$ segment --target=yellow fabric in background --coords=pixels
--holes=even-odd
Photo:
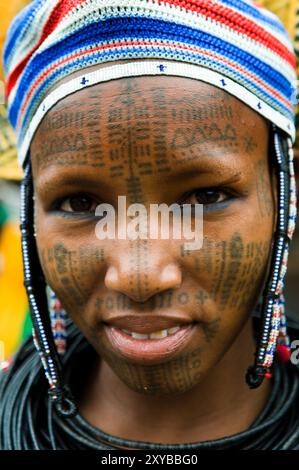
[[[27,0],[1,0],[0,7],[1,7],[0,22],[0,51],[2,51],[5,38],[7,30],[12,20],[16,14],[30,2]],[[2,61],[0,61],[0,78],[2,81],[4,77]]]
[[[16,147],[16,140],[15,135],[13,130],[9,124],[6,117],[6,110],[4,106],[0,104],[0,179],[13,180],[19,181],[22,177],[22,171],[19,165],[17,160]]]
[[[295,30],[296,22],[295,18],[296,14],[296,11],[299,7],[299,0],[257,0],[257,3],[267,8],[280,17],[281,20],[284,24],[288,30],[292,40],[296,39],[295,38]]]
[[[25,314],[27,310],[27,301],[25,289],[23,285],[23,279],[21,249],[20,234],[18,224],[13,222],[8,221],[2,228],[0,234],[0,340],[4,346],[4,355],[7,359],[18,347],[25,319]]]
[[[299,0],[258,0],[255,2],[267,8],[279,17],[284,24],[287,29],[294,44],[297,52],[297,76],[299,80],[299,59],[298,55],[299,49]],[[295,145],[296,149],[296,155],[299,159],[299,126],[297,129],[297,137]],[[299,104],[297,108],[297,113],[299,113]]]
[[[0,239],[0,356],[0,360],[9,358],[15,351],[20,343],[28,306],[25,289],[23,285],[23,270],[22,266],[20,234],[18,224],[13,222],[6,222],[1,230]],[[16,141],[13,129],[10,126],[6,118],[6,110],[3,104],[0,103],[0,178],[11,180],[20,180],[22,176],[22,172],[17,162]],[[30,2],[27,0],[0,0],[1,11],[0,16],[0,53],[2,58],[3,45],[5,40],[7,30],[14,16]],[[2,62],[0,59],[0,80],[4,81],[4,74]],[[4,88],[2,82],[0,92],[3,92]]]
[[[4,106],[0,101],[0,178],[6,179],[19,180],[22,178],[22,172],[17,162],[16,143],[15,135],[6,118],[6,111]],[[7,30],[12,20],[16,14],[30,2],[27,0],[0,0],[1,13],[0,14],[0,53],[2,58],[2,52]],[[0,80],[4,82],[4,73],[2,61],[0,59]],[[4,89],[3,84],[1,84],[1,89],[0,91]]]

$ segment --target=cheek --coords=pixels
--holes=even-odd
[[[246,204],[243,211],[229,219],[224,220],[221,225],[217,222],[210,222],[204,223],[204,241],[203,248],[197,252],[183,253],[182,258],[185,273],[189,273],[197,285],[197,296],[199,307],[206,311],[206,316],[209,320],[218,314],[221,321],[222,327],[235,324],[236,326],[245,320],[253,309],[263,289],[271,248],[273,224],[273,211],[261,221],[259,217],[259,206]]]
[[[36,222],[36,238],[39,256],[43,271],[48,285],[53,289],[65,308],[71,316],[82,315],[82,310],[86,308],[95,289],[103,282],[103,278],[105,255],[105,248],[104,244],[100,245],[98,240],[94,236],[94,231],[90,226],[79,229],[74,227],[72,231],[67,223],[65,226],[62,218],[59,223],[52,218],[44,216],[40,211],[37,211]]]

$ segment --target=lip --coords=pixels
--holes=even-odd
[[[197,324],[195,323],[190,323],[183,326],[175,333],[160,339],[137,339],[130,336],[116,327],[104,324],[104,329],[108,339],[114,351],[123,358],[137,364],[150,365],[165,362],[179,354],[190,341],[195,333]]]
[[[177,326],[181,326],[190,324],[194,322],[194,320],[188,317],[184,317],[181,315],[175,315],[172,311],[172,313],[160,315],[155,313],[155,315],[144,313],[143,314],[137,313],[129,315],[120,315],[111,317],[103,320],[104,324],[120,329],[124,329],[138,333],[143,334],[149,334],[158,331],[171,328]]]

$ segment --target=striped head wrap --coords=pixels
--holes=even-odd
[[[296,197],[292,147],[295,139],[296,59],[289,35],[277,17],[249,0],[34,0],[20,12],[11,25],[7,35],[3,56],[5,75],[5,93],[9,119],[16,132],[19,162],[26,170],[30,154],[30,143],[39,124],[45,115],[58,101],[80,89],[102,82],[124,77],[148,75],[170,75],[202,80],[226,91],[239,99],[273,123],[274,128],[286,136],[287,148],[283,147],[278,137],[274,142],[279,170],[279,217],[271,273],[264,296],[262,312],[262,330],[254,365],[247,375],[249,386],[258,386],[265,376],[269,375],[278,340],[282,348],[288,346],[284,314],[283,283],[287,264],[288,246],[294,231],[296,212]],[[29,261],[32,252],[36,253],[35,242],[29,230],[28,220],[32,223],[32,191],[29,169],[25,175],[22,193],[22,211],[23,255],[26,284],[35,332],[34,338],[50,384],[52,398],[61,403],[63,394],[59,361],[49,321],[40,313],[45,306],[44,299],[38,299],[31,270],[36,262]],[[78,70],[82,70],[82,74],[59,85],[59,81]],[[90,65],[112,62],[99,70],[88,71]],[[123,63],[113,64],[113,61],[124,59]],[[69,406],[65,400],[65,409]]]
[[[15,19],[8,32],[3,57],[6,79],[5,90],[9,119],[17,134],[19,161],[24,164],[33,134],[42,118],[56,100],[77,89],[119,76],[165,74],[201,79],[221,88],[236,96],[286,132],[294,139],[295,135],[294,116],[294,101],[296,81],[296,62],[290,39],[280,21],[273,14],[249,1],[230,0],[57,0],[33,0]],[[44,102],[50,89],[62,78],[77,70],[99,63],[129,58],[140,59],[140,61],[106,70],[74,83]],[[151,61],[143,62],[145,58],[157,59],[157,63]]]

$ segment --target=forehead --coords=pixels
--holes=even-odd
[[[235,97],[208,83],[188,78],[169,76],[144,76],[118,79],[88,87],[64,98],[49,111],[38,128],[31,145],[31,153],[33,164],[58,164],[62,154],[69,154],[63,160],[82,164],[86,159],[86,153],[99,157],[99,152],[115,152],[115,159],[119,158],[121,148],[125,155],[128,145],[143,145],[143,152],[150,154],[153,147],[158,146],[166,154],[171,153],[172,163],[194,159],[203,152],[210,154],[220,152],[238,154],[245,148],[252,150],[260,145],[262,153],[267,143],[268,124],[265,119]],[[77,71],[71,78],[83,72]]]

